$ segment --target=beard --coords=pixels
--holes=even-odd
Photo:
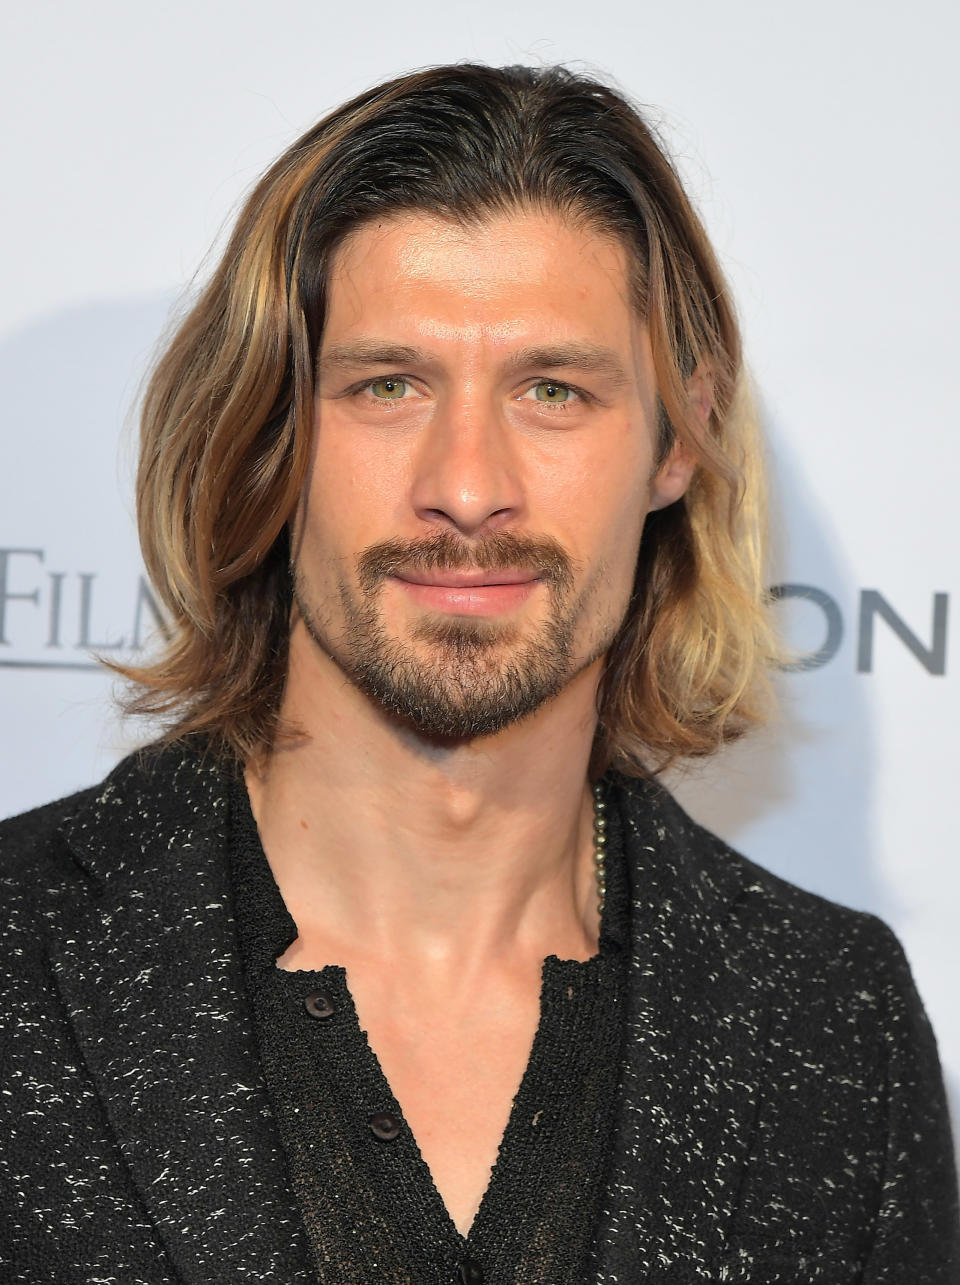
[[[294,569],[294,599],[310,638],[362,692],[396,720],[428,739],[447,743],[488,736],[529,715],[554,696],[581,670],[605,653],[613,634],[578,665],[573,660],[575,635],[586,608],[589,590],[574,595],[572,561],[557,541],[500,532],[473,546],[452,533],[442,532],[421,542],[393,540],[368,547],[357,557],[356,589],[342,578],[338,590],[344,629],[336,643],[317,609],[308,602],[305,581]],[[407,641],[387,633],[379,599],[386,578],[406,571],[500,569],[509,567],[531,572],[541,580],[549,596],[547,617],[536,629],[524,631],[514,622],[467,616],[427,615],[414,626]]]

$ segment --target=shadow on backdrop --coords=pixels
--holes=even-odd
[[[863,676],[854,672],[857,589],[830,520],[817,504],[815,484],[810,486],[790,446],[769,412],[763,414],[770,463],[772,552],[771,584],[805,586],[824,592],[840,607],[843,631],[834,655],[820,667],[776,675],[779,708],[772,724],[721,752],[716,761],[690,767],[671,776],[671,784],[695,817],[760,864],[807,889],[847,905],[885,915],[892,908],[872,861],[873,731]],[[821,606],[811,599],[797,598],[773,606],[790,650],[803,654],[816,653],[825,643],[829,622]]]
[[[122,300],[94,301],[35,321],[0,340],[0,378],[5,454],[0,511],[0,549],[28,551],[5,558],[0,683],[4,713],[0,815],[11,815],[96,782],[130,746],[146,738],[143,726],[120,726],[111,699],[114,679],[99,668],[75,669],[91,660],[83,638],[97,643],[132,638],[136,591],[142,569],[133,518],[133,474],[137,447],[133,407],[142,376],[170,317],[175,296],[158,294]],[[144,632],[154,623],[141,612]]]

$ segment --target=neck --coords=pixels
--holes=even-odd
[[[362,952],[371,959],[456,971],[461,978],[480,973],[491,958],[587,958],[596,951],[598,925],[593,850],[593,807],[586,773],[596,725],[595,703],[600,661],[581,672],[557,696],[527,718],[490,737],[440,748],[397,726],[349,682],[335,664],[294,629],[283,713],[304,735],[246,770],[247,787],[267,856],[304,948],[316,941],[327,952]]]

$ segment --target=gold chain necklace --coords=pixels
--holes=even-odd
[[[600,782],[593,785],[594,813],[594,861],[596,874],[598,901],[598,911],[602,917],[605,902],[606,880],[606,820],[605,816],[606,806]]]

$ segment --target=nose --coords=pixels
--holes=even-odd
[[[438,409],[421,441],[415,462],[411,502],[418,517],[429,524],[455,530],[466,537],[477,537],[506,527],[523,514],[524,500],[519,464],[508,427],[492,409],[461,401]]]

